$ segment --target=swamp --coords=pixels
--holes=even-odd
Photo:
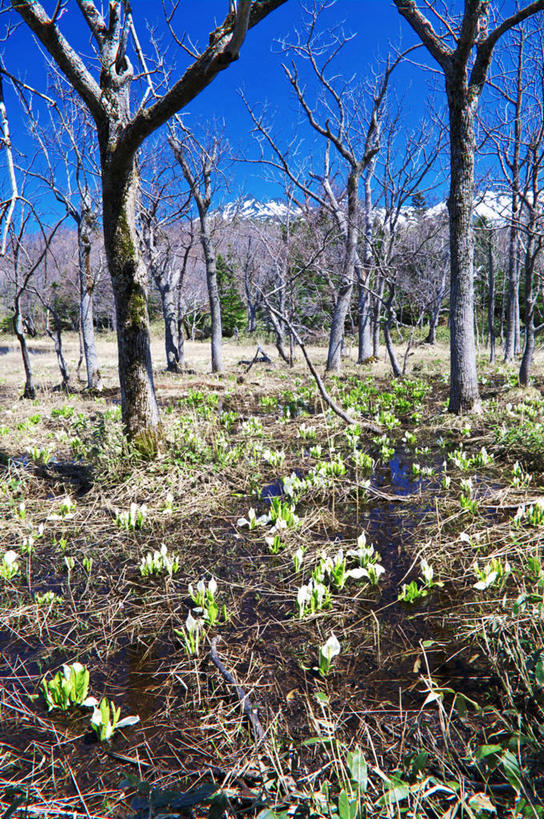
[[[186,342],[192,374],[154,373],[162,421],[161,449],[155,458],[131,448],[122,434],[113,337],[99,340],[105,387],[103,394],[56,391],[55,356],[48,341],[37,339],[30,344],[38,389],[35,401],[21,401],[16,345],[9,337],[2,346],[0,395],[0,815],[94,817],[251,816],[272,819],[292,817],[542,817],[544,813],[544,559],[541,546],[544,517],[544,378],[537,374],[530,389],[520,390],[513,368],[479,361],[482,412],[458,417],[447,412],[447,347],[415,344],[407,378],[392,380],[384,361],[357,367],[347,355],[342,375],[327,378],[327,389],[355,422],[349,426],[325,406],[301,359],[290,369],[279,363],[238,364],[253,357],[254,346],[226,342],[224,376],[206,374],[207,344]],[[77,335],[64,342],[68,362],[77,361]],[[310,353],[320,366],[327,350],[314,346]],[[541,373],[542,355],[537,351],[535,373]]]

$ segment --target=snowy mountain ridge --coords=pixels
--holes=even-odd
[[[228,203],[213,213],[226,221],[247,220],[265,221],[284,220],[288,215],[297,216],[301,213],[300,208],[280,200],[273,200],[261,201],[249,196],[249,198]],[[475,217],[483,219],[498,227],[508,224],[511,205],[511,198],[505,193],[488,191],[484,193],[476,193],[474,211]],[[404,223],[417,220],[423,216],[429,218],[437,218],[447,215],[447,201],[442,201],[437,204],[421,209],[410,206],[406,206],[402,211],[402,219]],[[384,214],[384,210],[378,206],[374,212],[379,216]]]

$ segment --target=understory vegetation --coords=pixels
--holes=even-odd
[[[327,409],[304,371],[256,365],[249,374],[162,376],[163,446],[154,460],[131,450],[122,434],[117,390],[98,397],[41,391],[34,402],[18,402],[9,384],[2,389],[0,493],[1,795],[2,816],[157,816],[364,817],[543,817],[544,587],[542,462],[544,407],[540,380],[528,391],[518,390],[509,369],[482,367],[483,414],[458,418],[446,413],[447,387],[441,358],[416,361],[409,379],[391,381],[372,366],[329,379],[328,389],[357,422],[348,427]]]

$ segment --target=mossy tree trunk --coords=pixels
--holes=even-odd
[[[147,272],[142,260],[135,225],[138,182],[134,159],[124,167],[110,161],[109,151],[102,150],[103,227],[106,255],[112,280],[116,314],[119,376],[121,392],[122,420],[128,437],[132,439],[144,438],[154,434],[159,422],[159,413],[155,395],[150,347],[149,321],[147,305]]]

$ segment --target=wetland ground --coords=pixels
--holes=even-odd
[[[183,815],[290,817],[544,817],[544,559],[541,552],[544,521],[544,412],[542,354],[537,355],[533,387],[519,390],[513,369],[480,363],[483,413],[459,418],[447,414],[447,349],[417,345],[406,380],[393,381],[384,361],[358,368],[347,356],[343,373],[327,385],[358,423],[348,427],[325,408],[301,360],[291,371],[282,364],[237,364],[254,356],[255,344],[226,344],[226,375],[207,375],[208,345],[187,343],[191,374],[155,373],[165,439],[158,457],[145,459],[122,441],[113,338],[99,341],[106,389],[100,397],[86,394],[73,376],[73,394],[58,393],[54,354],[46,339],[31,342],[38,394],[35,402],[20,401],[20,364],[14,340],[4,336],[0,349],[0,808],[3,816],[160,817]],[[90,726],[90,708],[47,709],[40,684],[74,661],[89,669],[91,694],[140,719],[100,743]],[[65,348],[73,373],[78,340],[69,337]],[[154,361],[162,361],[161,342],[154,340]],[[322,365],[325,350],[313,348],[314,361]]]

